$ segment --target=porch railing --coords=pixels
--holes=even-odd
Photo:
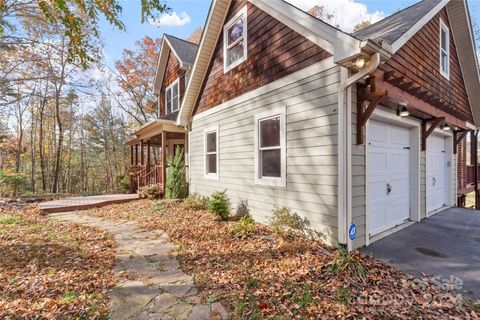
[[[474,176],[475,166],[473,165],[468,165],[466,169],[467,169],[467,178],[466,183],[469,184],[474,184]],[[478,166],[479,173],[480,175],[480,163]]]
[[[163,184],[162,177],[162,166],[160,165],[151,166],[147,167],[146,165],[138,165],[136,166],[131,166],[130,170],[130,174],[131,192],[136,192],[139,188],[144,186],[157,184],[162,185]]]

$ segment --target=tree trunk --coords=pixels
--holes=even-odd
[[[61,84],[57,90],[56,88],[55,97],[55,111],[56,123],[58,130],[58,137],[56,150],[55,157],[55,166],[53,180],[52,189],[52,193],[58,193],[58,188],[60,172],[61,162],[62,149],[63,139],[63,129],[62,122],[60,116],[60,102]]]

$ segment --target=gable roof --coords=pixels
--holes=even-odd
[[[155,77],[154,86],[154,93],[159,94],[162,81],[163,81],[165,71],[167,66],[168,58],[171,51],[175,56],[179,63],[181,68],[190,68],[194,64],[197,51],[198,45],[171,35],[164,34],[158,61],[157,68],[157,72]]]
[[[407,34],[410,29],[413,36],[416,31],[414,27],[418,24],[423,24],[422,19],[430,20],[429,16],[433,17],[439,10],[445,6],[448,1],[436,0],[428,0],[426,1],[421,1],[395,13],[373,24],[353,33],[353,36],[362,40],[370,39],[379,44],[383,44],[385,43],[392,47],[393,51],[396,42]]]
[[[273,0],[247,0],[252,4],[264,11],[290,28],[324,49],[333,55],[336,62],[341,63],[347,59],[351,62],[352,57],[369,54],[380,51],[385,52],[371,41],[360,41],[351,35],[340,30],[316,18],[283,0],[271,1]],[[187,125],[203,83],[214,50],[222,30],[227,13],[230,6],[231,0],[213,0],[210,9],[198,50],[197,55],[185,93],[177,121],[177,125]]]

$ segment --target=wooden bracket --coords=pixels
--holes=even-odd
[[[457,147],[459,144],[467,134],[468,132],[468,130],[457,130],[453,132],[453,153],[454,154],[458,153],[457,152]]]
[[[421,150],[424,151],[426,150],[426,142],[431,133],[435,130],[435,128],[445,121],[445,117],[438,117],[433,119],[432,123],[428,129],[427,128],[427,121],[423,121],[422,124],[422,137]]]
[[[361,90],[357,90],[358,94],[357,99],[357,144],[359,145],[364,143],[364,128],[366,123],[373,113],[382,98],[388,95],[388,91],[386,90],[383,92],[375,92],[376,88],[375,83],[375,77],[372,76],[367,79],[370,88],[370,92],[366,93]],[[366,108],[364,106],[364,100],[371,100]]]

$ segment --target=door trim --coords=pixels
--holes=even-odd
[[[420,122],[410,118],[401,118],[392,113],[392,111],[387,109],[377,107],[372,116],[371,119],[398,126],[410,129],[410,143],[411,147],[410,160],[410,204],[411,208],[410,213],[410,221],[420,221],[420,216],[421,212],[420,205],[421,200],[420,189],[420,144],[421,124]],[[378,240],[380,235],[391,230],[396,230],[396,227],[385,231],[376,236],[370,237],[369,228],[369,218],[368,197],[369,193],[368,182],[368,172],[367,168],[369,159],[369,150],[368,143],[365,143],[365,191],[365,243],[367,247],[372,242]],[[370,121],[369,120],[366,125],[365,132],[368,142],[369,132],[369,127]]]

